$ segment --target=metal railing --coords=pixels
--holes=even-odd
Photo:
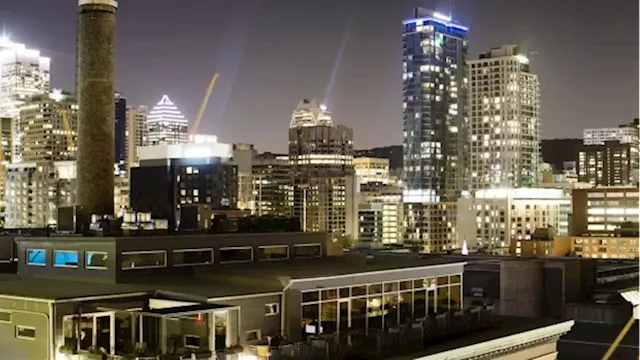
[[[393,328],[381,329],[353,330],[335,335],[321,336],[310,338],[305,342],[301,342],[269,347],[267,351],[259,351],[257,346],[251,346],[245,347],[245,354],[252,355],[261,360],[318,360],[341,359],[354,355],[366,358],[381,358],[393,354],[397,355],[399,348],[404,352],[419,351],[431,344],[436,343],[443,339],[463,335],[477,329],[485,327],[492,319],[493,306],[474,307],[467,311],[458,311],[429,316],[409,322]]]

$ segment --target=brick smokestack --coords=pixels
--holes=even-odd
[[[114,0],[79,0],[78,7],[77,51],[77,76],[76,80],[79,111],[78,115],[77,204],[83,208],[81,215],[87,221],[90,214],[113,215],[114,211],[114,111],[115,75],[115,22],[118,3]]]

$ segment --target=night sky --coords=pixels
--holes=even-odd
[[[625,123],[638,116],[638,0],[589,1],[579,0],[314,0],[181,0],[120,0],[117,28],[117,89],[124,94],[130,105],[154,105],[165,92],[191,120],[195,117],[206,86],[215,70],[221,73],[199,132],[216,133],[220,141],[254,143],[260,151],[285,151],[291,112],[301,98],[327,98],[334,121],[354,128],[356,148],[401,144],[402,114],[401,101],[401,60],[402,20],[410,14],[412,6],[419,5],[448,14],[451,6],[454,20],[470,27],[470,58],[504,43],[522,44],[538,52],[532,59],[532,70],[540,76],[542,92],[542,138],[580,137],[583,128]],[[42,50],[45,55],[52,57],[52,86],[73,90],[75,72],[76,0],[1,0],[0,5],[0,25],[14,40]],[[335,81],[330,85],[336,62]],[[341,61],[337,61],[342,46]]]

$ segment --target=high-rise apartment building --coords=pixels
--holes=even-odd
[[[187,142],[187,131],[188,121],[180,111],[176,105],[171,101],[167,95],[163,95],[160,101],[152,108],[147,117],[148,141],[148,145],[160,145],[181,144]]]
[[[251,180],[251,198],[249,207],[254,215],[261,216],[265,215],[282,216],[290,217],[293,213],[293,190],[292,179],[288,157],[285,155],[276,155],[268,153],[263,153],[254,157],[252,161]]]
[[[74,161],[42,161],[40,162],[27,162],[7,165],[7,178],[5,224],[5,228],[40,228],[57,224],[57,209],[62,206],[71,206],[75,204],[75,190],[76,166]]]
[[[359,244],[374,248],[379,248],[401,244],[403,240],[402,236],[403,232],[402,225],[403,217],[402,188],[391,185],[380,185],[366,191],[361,189],[359,196],[360,200],[358,207],[358,240]]]
[[[471,190],[498,188],[535,187],[538,182],[538,169],[540,161],[540,87],[537,75],[530,72],[529,59],[517,45],[504,45],[481,54],[479,58],[468,62],[470,82],[469,93],[469,132],[470,138],[469,161]]]
[[[635,119],[629,124],[624,124],[614,128],[601,128],[585,129],[583,143],[579,150],[577,166],[578,174],[578,180],[596,186],[611,186],[638,185],[640,178],[640,156],[639,152],[640,128],[639,120]]]
[[[302,227],[308,231],[318,231],[329,232],[332,236],[351,235],[355,240],[357,236],[356,225],[357,204],[355,199],[357,191],[353,163],[353,130],[345,126],[333,124],[330,113],[324,105],[315,100],[310,101],[306,99],[301,101],[293,112],[289,132],[289,158],[293,188],[294,216],[301,219]]]
[[[126,99],[120,93],[116,93],[114,99],[115,116],[114,117],[114,142],[115,146],[114,151],[114,162],[121,171],[126,171],[126,165],[125,167],[127,156],[126,146],[127,122],[127,108]]]
[[[55,90],[50,93],[45,93],[32,96],[21,105],[20,110],[21,156],[23,162],[62,161],[75,160],[77,151],[77,133],[78,125],[77,118],[78,106],[76,97],[72,93]]]
[[[570,198],[565,195],[562,189],[524,188],[514,189],[489,189],[476,191],[474,198],[460,198],[457,203],[459,240],[461,244],[464,240],[470,248],[478,247],[487,249],[508,248],[512,242],[529,240],[536,229],[553,227],[558,235],[568,235],[568,220],[571,204]]]
[[[467,141],[465,136],[466,128],[465,111],[467,95],[466,61],[467,55],[467,28],[454,23],[449,17],[421,8],[416,8],[412,17],[404,21],[403,46],[404,167],[405,175],[405,203],[423,203],[453,200],[457,199],[463,187],[465,145]]]
[[[23,44],[15,43],[4,37],[0,37],[0,117],[8,117],[14,119],[12,159],[15,163],[21,161],[20,152],[21,137],[20,130],[20,107],[31,96],[42,93],[50,92],[50,58],[41,56],[38,50],[29,49]]]
[[[126,112],[126,122],[127,126],[125,147],[126,145],[126,161],[128,169],[134,164],[138,164],[139,154],[138,147],[146,146],[148,141],[147,118],[148,114],[148,108],[145,106],[132,107],[128,105]]]
[[[639,119],[635,119],[630,123],[617,126],[619,127],[603,128],[591,128],[583,130],[583,145],[602,145],[608,141],[617,141],[624,144],[629,143],[637,144],[639,141]]]
[[[7,165],[11,162],[11,154],[13,142],[12,140],[13,126],[13,119],[6,117],[0,117],[0,209],[4,209],[5,207],[6,178]]]
[[[466,188],[467,119],[466,114],[468,81],[466,68],[467,52],[467,28],[457,24],[448,16],[421,8],[416,8],[410,18],[404,21],[402,65],[403,69],[403,118],[404,182],[403,201],[405,205],[405,241],[417,244],[427,251],[447,249],[456,244],[454,231],[455,201]]]
[[[622,143],[618,141],[607,141],[601,145],[584,145],[579,152],[577,165],[578,175],[578,181],[590,184],[594,186],[614,186],[637,185],[639,176],[638,172],[639,164],[638,143]]]
[[[371,183],[388,184],[390,175],[389,163],[389,159],[384,158],[364,157],[358,157],[353,159],[355,172],[361,185],[362,184]]]

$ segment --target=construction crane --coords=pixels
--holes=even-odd
[[[73,135],[71,127],[69,122],[67,110],[59,110],[59,113],[62,118],[64,128],[67,139],[67,149],[70,153],[73,146]]]
[[[195,135],[198,129],[200,121],[201,121],[205,111],[216,81],[219,76],[220,75],[216,72],[213,76],[207,88],[196,118],[192,127],[191,135]]]

